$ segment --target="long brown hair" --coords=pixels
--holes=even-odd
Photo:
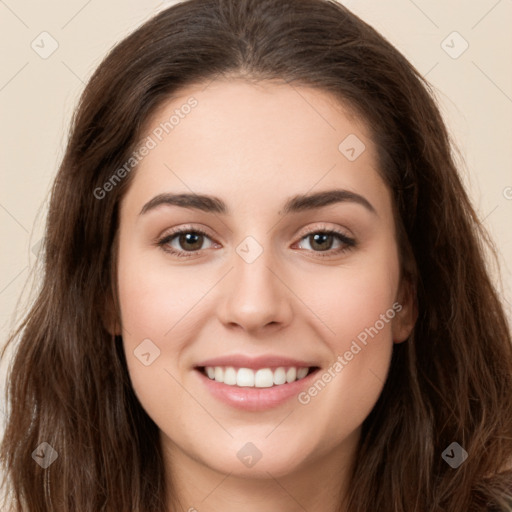
[[[233,76],[254,80],[278,80],[328,91],[355,110],[372,130],[382,176],[393,193],[403,275],[414,285],[419,316],[409,341],[395,345],[389,375],[377,404],[365,421],[348,498],[349,512],[414,512],[512,510],[512,344],[509,326],[484,260],[485,247],[493,248],[464,190],[453,159],[451,142],[428,83],[390,43],[342,5],[330,0],[189,0],[164,10],[112,49],[87,84],[76,110],[69,142],[53,186],[43,250],[44,276],[36,302],[8,341],[19,340],[9,378],[8,419],[1,449],[1,458],[17,511],[116,511],[163,512],[173,498],[173,490],[166,487],[157,427],[142,408],[132,390],[120,338],[111,335],[105,325],[105,311],[116,310],[116,238],[119,206],[136,168],[100,199],[94,191],[102,188],[136,148],[148,117],[185,86]],[[55,462],[45,469],[31,459],[35,449],[45,441],[59,454]],[[467,460],[455,470],[443,460],[443,452],[455,441],[469,454]]]

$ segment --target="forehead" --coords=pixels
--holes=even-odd
[[[148,196],[177,189],[181,192],[215,193],[243,205],[262,195],[269,202],[274,197],[304,193],[310,190],[342,187],[355,192],[364,189],[378,201],[378,196],[386,193],[386,187],[379,175],[376,149],[370,137],[370,131],[354,112],[327,92],[313,88],[273,82],[252,83],[240,79],[236,80],[219,80],[182,89],[172,98],[162,104],[146,123],[142,132],[143,140],[151,141],[151,149],[138,165],[128,196]],[[383,202],[390,198],[380,197]]]

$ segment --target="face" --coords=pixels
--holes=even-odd
[[[400,274],[391,195],[378,170],[376,150],[366,127],[324,91],[265,82],[255,86],[239,79],[184,89],[157,112],[145,129],[146,150],[121,205],[118,262],[118,287],[123,341],[130,376],[137,398],[159,428],[164,449],[169,459],[186,461],[221,472],[250,476],[269,472],[277,478],[336,456],[340,460],[354,450],[362,424],[378,399],[387,376],[393,344],[407,339],[412,327],[410,308]]]

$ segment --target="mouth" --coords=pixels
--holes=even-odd
[[[320,366],[308,366],[300,365],[292,366],[290,362],[281,366],[261,366],[253,361],[246,362],[246,366],[220,366],[208,364],[194,367],[194,372],[198,377],[199,383],[213,398],[230,407],[240,410],[254,412],[261,412],[271,410],[280,406],[295,398],[307,387],[312,385],[316,375],[320,370]]]
[[[311,386],[316,373],[320,371],[320,360],[308,356],[301,359],[291,358],[283,354],[263,354],[258,356],[238,353],[240,354],[228,354],[199,361],[193,366],[194,373],[198,378],[198,384],[216,400],[230,407],[247,411],[264,411],[276,408],[297,397],[307,386]]]
[[[314,366],[309,367],[303,366],[285,366],[273,367],[251,368],[228,366],[200,366],[195,369],[211,380],[225,385],[243,388],[268,388],[284,386],[288,385],[305,378],[317,371],[320,367]]]

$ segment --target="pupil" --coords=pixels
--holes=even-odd
[[[322,243],[325,243],[325,240],[332,236],[329,234],[314,234],[313,237],[314,243],[316,244],[318,243],[318,239],[320,239],[320,241],[319,245],[322,245]],[[328,244],[328,247],[320,247],[321,250],[326,250],[330,248],[331,244]]]
[[[188,247],[194,250],[200,249],[201,245],[202,237],[202,235],[195,233],[187,233],[181,237],[180,243],[192,245],[196,244],[199,247]],[[194,238],[196,239],[194,242]],[[198,242],[199,239],[199,244]]]

